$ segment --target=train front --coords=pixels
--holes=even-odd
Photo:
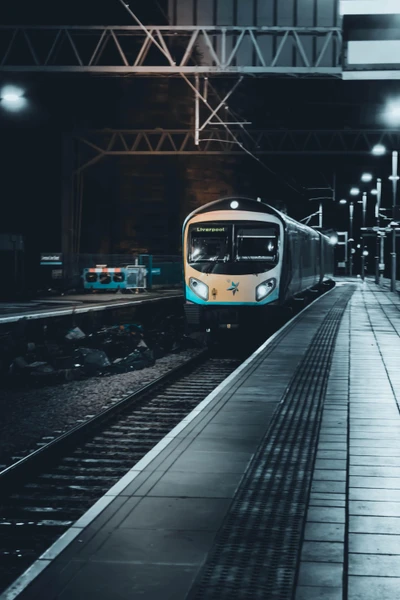
[[[230,198],[217,201],[202,207],[190,215],[185,222],[183,231],[184,273],[185,285],[185,311],[187,323],[191,328],[201,330],[212,330],[259,324],[270,317],[271,311],[267,309],[278,302],[281,272],[282,268],[283,224],[275,210],[254,200],[238,198]]]

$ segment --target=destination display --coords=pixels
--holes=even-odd
[[[193,230],[197,233],[217,233],[226,232],[228,231],[228,227],[213,227],[209,226],[211,227],[194,227]]]

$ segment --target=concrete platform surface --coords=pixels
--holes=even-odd
[[[121,308],[147,303],[158,302],[170,298],[184,297],[181,289],[164,289],[149,292],[145,292],[138,294],[125,294],[119,293],[111,294],[101,293],[69,295],[56,297],[40,298],[31,301],[21,302],[0,302],[0,324],[16,322],[21,319],[37,319],[84,313],[102,310]]]

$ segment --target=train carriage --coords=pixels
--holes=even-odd
[[[236,327],[243,323],[267,321],[277,308],[285,306],[294,298],[311,289],[315,289],[333,277],[333,249],[327,237],[311,228],[301,224],[261,201],[247,198],[233,197],[218,200],[203,206],[190,214],[183,225],[183,235],[185,314],[188,324],[200,329],[220,327]]]

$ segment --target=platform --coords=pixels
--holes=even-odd
[[[191,600],[278,599],[315,600],[394,600],[400,597],[400,423],[398,404],[400,397],[400,298],[368,281],[340,281],[339,285],[305,310],[262,346],[109,491],[4,594],[0,600],[88,600]]]
[[[182,289],[164,289],[150,292],[145,292],[138,294],[123,294],[117,293],[111,294],[101,293],[69,295],[50,298],[41,298],[28,302],[0,302],[0,324],[17,322],[22,319],[38,319],[65,316],[73,314],[80,314],[89,312],[128,307],[141,304],[159,302],[169,298],[183,297]]]

